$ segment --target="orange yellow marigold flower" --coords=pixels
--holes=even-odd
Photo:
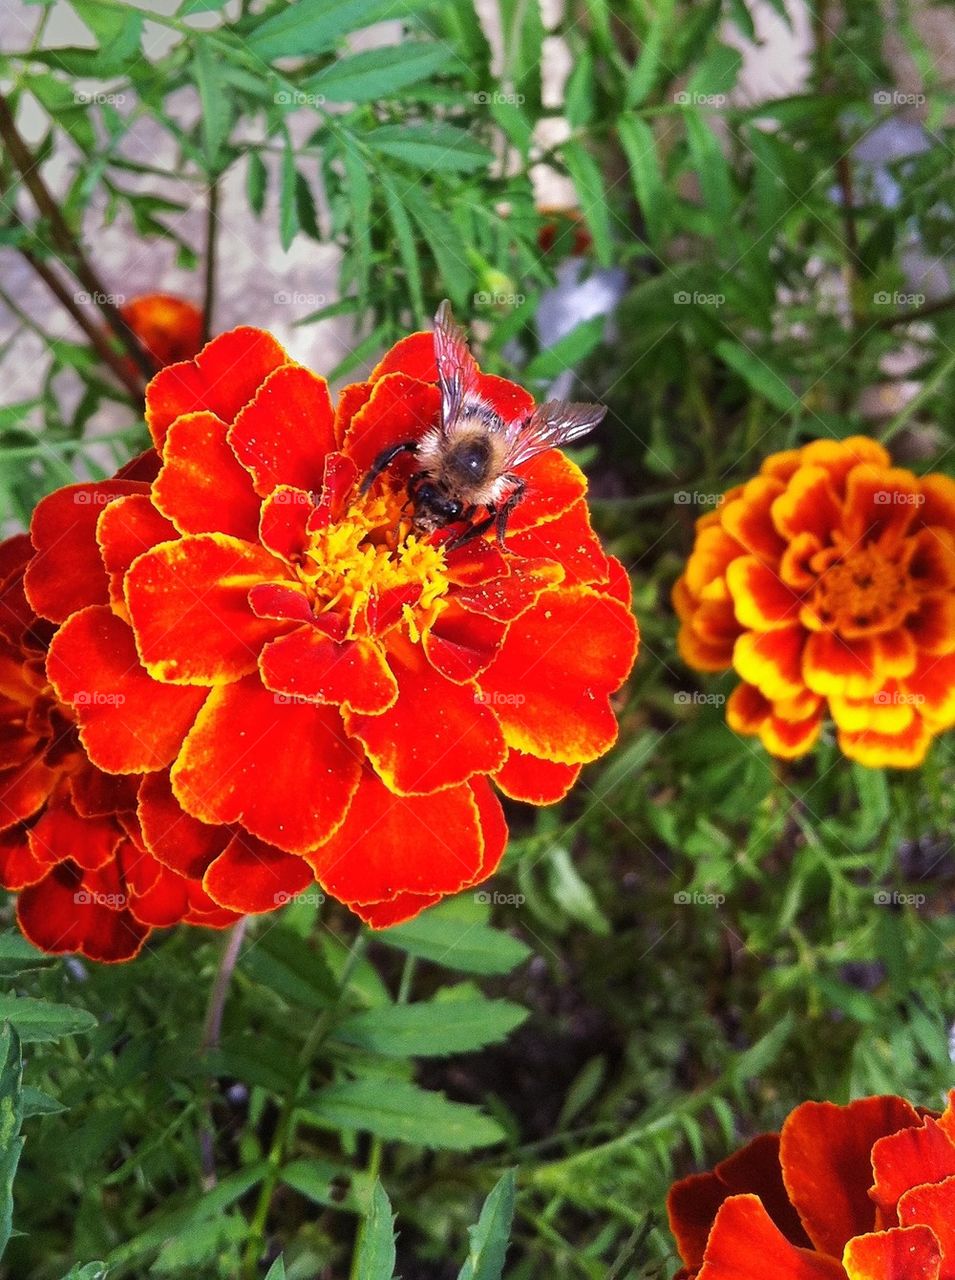
[[[842,1107],[828,1102],[805,1102],[789,1115],[780,1134],[764,1134],[706,1174],[690,1176],[672,1187],[668,1202],[670,1223],[685,1269],[679,1276],[687,1280],[948,1280],[955,1274],[955,1090],[943,1115],[930,1114],[895,1096],[864,1098]]]
[[[45,652],[54,627],[35,616],[23,592],[24,571],[33,553],[28,538],[19,536],[0,545],[0,885],[18,892],[17,913],[21,929],[32,942],[50,953],[79,952],[97,961],[123,961],[137,954],[154,927],[184,922],[222,928],[238,917],[220,908],[203,890],[199,880],[169,870],[145,848],[136,813],[139,778],[107,774],[92,765],[81,747],[73,711],[57,700],[44,671]],[[84,699],[97,697],[91,689]]]
[[[583,764],[606,752],[617,734],[610,696],[630,673],[637,642],[626,573],[602,550],[589,525],[583,473],[555,449],[521,467],[528,489],[508,524],[507,555],[486,537],[448,551],[446,531],[417,538],[402,517],[411,459],[399,460],[363,495],[359,481],[388,445],[418,438],[438,422],[440,402],[432,334],[416,334],[395,345],[366,381],[347,387],[333,409],[326,382],[291,360],[268,333],[241,328],[212,341],[194,361],[166,367],[147,389],[147,417],[156,448],[130,476],[53,493],[36,508],[26,589],[35,610],[56,626],[47,664],[48,678],[75,718],[84,748],[97,767],[116,776],[139,776],[138,813],[145,847],[167,868],[196,879],[219,906],[244,913],[271,910],[315,880],[376,927],[395,923],[493,873],[508,835],[496,789],[516,799],[545,805],[566,795]],[[533,400],[513,382],[481,374],[480,393],[509,419],[531,410]]]
[[[169,364],[190,359],[202,348],[203,311],[193,303],[169,294],[157,293],[135,297],[121,307],[120,314],[149,356],[157,370]]]
[[[727,704],[727,722],[739,733],[757,735],[771,754],[791,759],[812,749],[827,713],[835,723],[842,753],[868,767],[920,765],[934,736],[955,724],[955,481],[936,473],[922,478],[894,466],[882,445],[862,436],[841,441],[823,440],[767,458],[757,477],[727,493],[719,507],[697,521],[696,543],[672,596],[681,624],[677,646],[686,663],[703,672],[733,668],[742,679]]]

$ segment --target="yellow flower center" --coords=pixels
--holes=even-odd
[[[917,602],[904,567],[888,558],[875,547],[863,547],[850,553],[827,568],[817,582],[812,595],[812,607],[821,624],[836,631],[847,639],[889,631],[901,624]]]
[[[407,592],[413,603],[405,603],[389,625],[403,615],[415,640],[431,625],[439,602],[449,589],[443,548],[435,547],[404,529],[398,498],[393,492],[377,496],[357,497],[343,519],[313,533],[298,573],[316,613],[334,612],[347,618],[347,636],[353,638],[381,630],[376,607]]]

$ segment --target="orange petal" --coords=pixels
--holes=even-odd
[[[821,466],[803,465],[791,478],[784,493],[775,499],[772,506],[773,522],[783,538],[789,541],[804,533],[812,534],[822,545],[828,544],[833,530],[842,526],[842,513],[829,471]]]
[[[909,577],[917,587],[924,591],[951,591],[955,586],[955,525],[951,530],[937,527],[920,529],[913,537],[914,550],[908,566]]]
[[[955,532],[955,480],[938,472],[922,477],[919,483],[919,491],[924,500],[920,505],[918,513],[919,524],[926,526],[938,526]]]
[[[840,1256],[850,1238],[872,1230],[875,1224],[875,1208],[868,1194],[871,1181],[870,1152],[877,1139],[921,1123],[913,1107],[901,1098],[886,1096],[860,1099],[842,1107],[828,1102],[806,1102],[797,1107],[788,1117],[781,1132],[780,1157],[786,1189],[814,1246],[824,1253]]]
[[[436,382],[438,377],[434,346],[434,335],[428,331],[420,331],[403,338],[389,349],[372,371],[369,381],[375,382],[389,374],[401,372],[412,378],[431,383]]]
[[[806,685],[815,692],[823,696],[831,694],[858,699],[870,697],[881,689],[885,676],[878,666],[875,647],[869,637],[848,641],[831,632],[814,632],[809,637],[804,650],[803,671]]]
[[[127,604],[143,664],[153,677],[168,683],[215,685],[231,682],[255,670],[263,644],[282,630],[282,624],[255,616],[249,604],[249,592],[257,583],[283,579],[287,571],[285,565],[261,547],[224,534],[199,534],[162,544],[137,560],[126,576]]]
[[[103,509],[96,526],[96,537],[106,571],[109,576],[109,593],[111,606],[122,618],[126,616],[124,577],[134,559],[157,544],[176,537],[176,529],[157,509],[146,494],[137,494],[117,499]]]
[[[495,783],[505,795],[512,799],[539,805],[549,805],[561,800],[570,792],[580,773],[581,766],[556,763],[511,749],[503,766],[493,775]]]
[[[736,616],[741,626],[762,631],[792,626],[798,619],[800,599],[779,578],[775,572],[753,556],[739,556],[726,569],[726,582],[733,599]]]
[[[240,465],[227,441],[228,425],[209,411],[186,414],[170,426],[165,442],[162,467],[152,489],[153,502],[182,534],[221,532],[252,541],[257,539],[260,503],[248,472]]]
[[[564,570],[566,582],[570,584],[603,583],[607,581],[609,570],[608,560],[591,528],[588,509],[585,501],[580,499],[562,513],[542,523],[521,531],[507,534],[506,545],[511,552],[531,558],[545,558],[559,563]]]
[[[32,852],[26,830],[22,825],[18,824],[4,831],[0,831],[0,883],[5,888],[12,891],[18,891],[43,879],[50,869],[49,863],[40,861]]]
[[[229,442],[238,460],[252,474],[258,494],[266,495],[280,484],[311,490],[321,488],[325,456],[335,448],[332,408],[326,381],[301,366],[289,364],[275,370],[264,381],[251,402],[239,412],[228,434]]]
[[[169,427],[177,417],[200,410],[209,410],[226,422],[231,422],[241,407],[249,401],[269,373],[287,361],[286,353],[271,335],[260,330],[244,327],[215,337],[193,361],[167,366],[148,385],[146,395],[146,421],[157,447],[161,447]]]
[[[142,773],[165,767],[175,756],[206,695],[206,691],[161,684],[153,680],[139,663],[131,629],[106,606],[95,606],[73,615],[59,630],[51,644],[47,662],[47,673],[61,700],[74,707],[86,753],[97,766],[109,773]]]
[[[921,1225],[931,1229],[941,1249],[943,1264],[940,1280],[951,1280],[955,1275],[955,1177],[949,1177],[935,1184],[918,1186],[906,1191],[898,1203],[899,1222],[902,1227]]]
[[[455,603],[470,611],[500,621],[509,622],[528,610],[544,590],[561,582],[564,573],[559,565],[548,559],[513,559],[509,572],[492,576],[458,588],[452,593]]]
[[[950,726],[955,720],[955,654],[936,656],[929,654],[920,654],[914,671],[899,683],[904,692],[912,696],[921,715],[926,718],[934,729]]]
[[[309,522],[316,509],[311,493],[293,486],[278,485],[262,503],[259,522],[258,536],[264,546],[290,563],[299,561],[309,545]]]
[[[911,1127],[880,1139],[873,1145],[871,1157],[874,1181],[870,1194],[873,1201],[888,1215],[888,1221],[893,1221],[897,1202],[907,1190],[925,1183],[937,1183],[955,1175],[955,1145],[937,1122],[927,1115],[919,1127]]]
[[[361,775],[360,757],[345,737],[338,709],[309,703],[291,703],[263,688],[257,674],[212,691],[186,739],[171,774],[173,790],[181,806],[194,817],[206,823],[239,823],[255,836],[288,852],[299,853],[327,839],[342,822]]]
[[[564,764],[585,763],[603,754],[617,738],[617,723],[608,696],[626,680],[636,655],[638,634],[634,617],[614,599],[586,587],[560,587],[544,593],[534,607],[511,624],[499,655],[479,680],[485,705],[492,706],[509,747]]]
[[[201,880],[211,862],[221,853],[234,834],[230,828],[201,822],[184,811],[173,793],[169,773],[165,770],[144,776],[140,785],[138,815],[141,832],[145,845],[158,861],[184,877]]]
[[[853,469],[847,479],[844,528],[846,536],[852,543],[877,542],[891,546],[897,545],[914,520],[922,497],[917,479],[910,471],[894,468],[881,468],[871,464],[862,464]]]
[[[440,411],[440,394],[436,386],[424,383],[400,373],[391,373],[375,383],[371,396],[352,418],[342,444],[343,451],[353,460],[360,472],[365,473],[384,449],[400,442],[418,440],[426,430],[437,422]],[[414,468],[413,460],[407,457],[396,461],[392,471],[405,479]]]
[[[807,466],[819,466],[825,468],[831,477],[835,488],[839,493],[843,492],[846,477],[858,464],[873,464],[879,467],[888,467],[892,464],[889,454],[881,444],[869,437],[856,435],[840,441],[825,438],[810,442],[801,451],[801,464]]]
[[[871,768],[917,768],[924,760],[933,735],[921,716],[914,714],[907,728],[895,734],[881,733],[871,729],[858,732],[840,732],[838,736],[839,748],[846,757]]]
[[[693,1174],[672,1185],[667,1198],[667,1209],[670,1229],[682,1260],[693,1274],[703,1264],[706,1247],[716,1215],[730,1193],[726,1185],[714,1173]]]
[[[110,861],[123,835],[122,830],[111,817],[89,818],[80,816],[68,800],[64,799],[48,805],[29,833],[30,848],[36,859],[48,865],[70,860],[85,871],[95,871]]]
[[[292,855],[245,833],[237,833],[208,868],[203,879],[203,888],[211,898],[222,906],[241,914],[256,914],[274,911],[308,888],[315,881],[311,868],[304,858]]]
[[[445,602],[434,623],[423,637],[422,644],[429,661],[440,673],[456,683],[466,683],[484,672],[499,652],[506,630],[505,625],[488,617],[468,611],[452,596]]]
[[[334,641],[312,626],[304,626],[266,645],[259,663],[263,682],[273,692],[292,701],[303,700],[340,705],[354,711],[377,716],[395,704],[398,697],[398,685],[384,657],[380,644],[368,639]]]
[[[849,1242],[845,1249],[842,1263],[850,1280],[939,1280],[941,1256],[939,1245],[932,1231],[925,1227],[913,1227],[863,1235]]]
[[[719,1210],[706,1248],[704,1265],[698,1274],[698,1280],[784,1280],[846,1280],[837,1260],[792,1245],[773,1223],[757,1195],[738,1195],[727,1199]]]
[[[581,469],[557,449],[551,449],[536,456],[520,467],[520,475],[526,488],[508,523],[508,531],[515,533],[553,519],[573,506],[587,492],[587,480]]]
[[[907,619],[906,628],[919,649],[932,654],[947,654],[955,650],[955,593],[924,595],[916,613]],[[911,671],[904,671],[897,674],[908,675]]]
[[[743,680],[757,687],[766,698],[772,700],[796,697],[805,687],[802,675],[802,657],[806,636],[802,628],[797,626],[763,633],[744,632],[736,641],[733,652],[733,666]]]
[[[119,879],[114,861],[102,872],[81,873],[71,862],[58,865],[41,881],[20,892],[17,902],[17,920],[24,935],[39,948],[51,954],[78,952],[93,960],[108,963],[128,960],[137,954],[150,932],[150,928],[137,922],[126,907],[127,894]]]
[[[821,712],[817,712],[806,717],[793,721],[773,713],[764,723],[759,732],[760,739],[767,751],[778,758],[787,759],[795,759],[809,752],[817,742],[821,732],[822,722]]]
[[[57,772],[48,768],[43,759],[36,755],[30,757],[21,765],[0,771],[0,831],[33,816],[47,800],[57,781]]]
[[[745,683],[737,685],[730,695],[726,705],[726,718],[728,726],[736,732],[747,736],[757,734],[766,720],[772,712],[772,705],[755,686]]]
[[[772,502],[784,491],[784,486],[779,480],[761,475],[748,482],[739,497],[722,505],[720,512],[722,526],[748,553],[770,562],[778,561],[786,547],[786,542],[779,534],[773,522],[771,511]]]

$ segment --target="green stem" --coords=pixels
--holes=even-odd
[[[955,368],[955,351],[952,351],[922,386],[918,392],[885,428],[879,438],[883,444],[889,443],[906,425],[927,400],[931,398],[949,375]]]
[[[274,1137],[267,1158],[268,1167],[251,1222],[243,1257],[241,1273],[242,1280],[255,1280],[264,1246],[271,1201],[277,1186],[288,1148],[294,1134],[295,1116],[304,1089],[308,1081],[313,1058],[331,1031],[338,1008],[346,992],[352,975],[366,947],[366,936],[360,932],[354,939],[341,973],[337,998],[317,1018],[298,1056],[296,1078],[286,1094],[281,1107]]]
[[[248,923],[248,917],[242,917],[228,932],[213,985],[210,992],[203,1028],[200,1051],[203,1058],[219,1046],[225,1003]],[[207,1082],[203,1099],[203,1122],[200,1132],[200,1154],[203,1177],[203,1189],[207,1191],[215,1187],[217,1181],[215,1161],[215,1150],[211,1090]]]

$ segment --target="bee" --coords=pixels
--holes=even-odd
[[[451,551],[495,529],[498,541],[503,550],[508,519],[526,492],[526,484],[519,469],[536,455],[582,437],[600,423],[606,412],[606,406],[550,400],[536,407],[531,413],[510,421],[501,416],[479,390],[478,368],[463,331],[454,320],[448,300],[443,301],[437,311],[434,324],[434,345],[441,399],[440,421],[419,439],[399,442],[381,452],[364,478],[359,492],[366,493],[376,478],[402,454],[413,455],[418,465],[408,481],[407,492],[414,530],[422,535],[459,522],[465,526],[444,544]]]

